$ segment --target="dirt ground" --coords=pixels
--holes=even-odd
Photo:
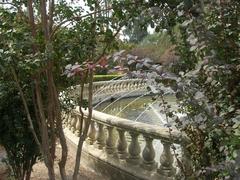
[[[0,145],[0,180],[4,180],[7,179],[8,173],[9,172],[8,168],[4,162],[4,160],[6,157],[6,153],[4,148]]]
[[[47,180],[48,178],[48,172],[43,162],[38,162],[38,163],[34,165],[32,174],[31,179],[34,180]],[[78,179],[81,180],[107,180],[107,179],[93,171],[82,166],[80,166],[80,174]],[[75,162],[75,155],[73,155],[69,153],[67,160],[66,168],[66,172],[69,180],[71,180],[74,168]],[[59,180],[61,179],[59,171],[58,164],[57,164],[60,158],[61,150],[60,146],[58,145],[57,144],[56,153],[57,159],[54,167],[56,176],[56,179]]]
[[[31,175],[31,180],[48,180],[48,172],[43,162],[37,162],[33,167],[33,171]],[[108,180],[108,178],[106,178],[95,172],[90,169],[85,168],[81,166],[80,169],[80,174],[78,179],[81,180]],[[2,147],[0,145],[0,180],[6,180],[10,179],[7,176],[9,171],[8,170],[7,166],[3,163],[1,163],[2,158],[6,158],[6,153]],[[66,172],[68,176],[68,179],[71,180],[72,175],[73,173],[75,161],[75,157],[74,157],[70,154],[68,157],[66,167]],[[57,150],[56,153],[57,157],[56,162],[54,167],[55,169],[56,179],[59,180],[61,180],[57,162],[58,163],[61,152],[61,150],[59,146],[57,146]]]

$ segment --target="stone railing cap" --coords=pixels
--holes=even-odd
[[[108,126],[112,126],[118,128],[123,129],[129,132],[134,132],[144,135],[142,136],[147,136],[151,137],[155,139],[159,139],[165,141],[180,144],[188,142],[188,138],[184,134],[179,131],[175,129],[170,129],[166,127],[161,127],[156,125],[152,125],[144,123],[132,121],[127,119],[121,118],[104,113],[97,111],[93,110],[92,119],[96,122],[104,124]],[[88,110],[83,109],[84,115],[87,116],[88,114]],[[79,115],[81,115],[77,109],[73,112]]]

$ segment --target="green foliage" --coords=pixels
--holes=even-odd
[[[128,41],[131,43],[137,43],[143,40],[143,38],[147,36],[148,34],[147,27],[147,23],[143,20],[146,20],[142,17],[140,16],[136,18],[135,17],[134,21],[133,21],[127,25],[123,32],[124,32],[125,37],[126,36],[128,36]]]
[[[190,145],[185,147],[190,151],[191,159],[193,164],[192,171],[186,172],[181,161],[178,162],[183,174],[183,178],[212,179],[238,179],[240,175],[240,137],[239,135],[240,127],[240,56],[239,52],[240,46],[239,41],[240,27],[240,10],[239,12],[240,3],[238,0],[220,1],[212,1],[208,0],[204,1],[198,0],[197,1],[185,0],[173,5],[167,3],[159,7],[157,12],[161,11],[162,17],[156,15],[153,20],[156,24],[154,25],[157,31],[165,28],[170,36],[172,43],[176,46],[175,50],[181,59],[171,68],[175,75],[169,74],[163,74],[160,68],[156,65],[149,65],[149,70],[154,71],[152,74],[153,84],[160,83],[152,89],[162,92],[161,86],[171,86],[176,93],[178,101],[179,109],[175,112],[165,112],[167,117],[176,119],[176,127],[187,135],[190,140]],[[181,118],[175,116],[176,113],[181,113],[185,116]],[[177,25],[179,29],[179,33],[174,33],[174,29]],[[172,127],[169,125],[169,134]],[[127,62],[131,64],[135,61]]]
[[[32,90],[30,86],[33,82],[33,77],[46,71],[46,66],[50,61],[53,65],[49,73],[53,73],[59,91],[63,90],[70,85],[78,84],[82,77],[77,77],[71,81],[62,75],[64,66],[68,64],[81,63],[88,61],[95,63],[104,55],[122,45],[119,41],[115,41],[116,33],[124,26],[134,23],[135,17],[142,17],[139,28],[145,30],[148,22],[158,33],[166,29],[169,35],[162,33],[151,35],[144,39],[138,48],[150,49],[155,57],[160,58],[164,51],[173,44],[180,58],[178,62],[172,69],[178,76],[171,85],[175,88],[180,107],[179,112],[186,114],[185,120],[178,119],[177,126],[180,130],[186,133],[191,140],[189,148],[193,162],[194,177],[206,176],[211,179],[222,178],[226,176],[232,179],[239,174],[239,148],[240,140],[239,136],[240,98],[240,71],[239,38],[240,30],[239,26],[240,22],[239,0],[218,1],[202,0],[167,1],[163,0],[139,1],[119,1],[115,0],[110,2],[112,8],[111,13],[99,13],[96,18],[93,14],[80,19],[83,10],[79,7],[74,8],[61,1],[57,1],[56,10],[54,17],[55,23],[53,27],[58,27],[57,24],[66,20],[67,24],[62,24],[51,37],[51,41],[46,44],[40,22],[36,20],[36,37],[32,38],[27,13],[14,8],[8,10],[0,7],[0,77],[1,99],[0,104],[1,122],[1,143],[10,143],[9,147],[5,147],[10,154],[9,159],[17,177],[22,175],[23,170],[30,169],[39,153],[35,146],[29,146],[34,142],[28,130],[26,119],[18,93],[14,87],[9,68],[16,69],[33,117],[35,117],[32,105]],[[47,79],[44,73],[40,82],[41,92],[47,92]],[[86,1],[91,11],[95,8],[103,8],[93,0]],[[35,2],[36,19],[40,19],[39,14],[39,1]],[[44,106],[48,104],[47,95],[43,93]],[[16,169],[22,164],[27,163],[26,169]],[[12,1],[18,6],[23,1]],[[33,52],[33,43],[37,48],[37,52]],[[12,157],[11,153],[17,157],[15,162]],[[160,77],[162,68],[158,66]],[[67,26],[68,22],[72,25]]]
[[[151,58],[157,62],[161,59],[161,57],[167,49],[171,48],[172,45],[170,37],[166,32],[162,32],[160,33],[155,33],[151,35],[146,36],[140,43],[137,47],[138,48],[147,51],[149,55],[147,55],[145,56]]]
[[[40,66],[39,59],[39,55],[37,54],[33,56],[25,56],[30,53],[31,45],[32,40],[29,27],[26,20],[26,17],[18,12],[5,10],[7,9],[0,8],[0,20],[1,18],[0,27],[0,60],[1,58],[0,67],[0,120],[0,142],[6,149],[8,156],[7,160],[12,170],[14,177],[18,179],[29,178],[32,168],[40,154],[38,145],[35,142],[29,127],[26,114],[23,107],[23,104],[10,72],[10,67],[16,68],[19,74],[25,74],[22,78],[24,90],[30,94],[27,99],[32,115],[34,115],[32,99],[29,81],[29,78],[33,72],[33,69]],[[37,129],[37,122],[35,118],[33,118],[35,127]],[[39,135],[38,131],[35,132]]]
[[[173,67],[173,71],[180,74],[180,76],[175,86],[181,107],[180,111],[188,116],[181,121],[178,121],[178,128],[186,133],[190,138],[192,143],[189,149],[193,158],[195,176],[199,175],[211,178],[222,178],[227,176],[231,179],[239,176],[240,164],[239,160],[240,138],[239,133],[240,109],[240,80],[240,75],[239,32],[240,14],[239,10],[240,2],[236,0],[225,1],[227,2],[205,1],[185,1],[179,4],[175,10],[175,24],[179,24],[180,28],[180,38],[175,36],[170,29],[172,26],[167,27],[172,37],[173,42],[177,45],[176,49],[180,56],[180,62]],[[171,21],[172,17],[167,17]]]
[[[1,5],[0,12],[0,77],[1,83],[13,82],[13,77],[12,70],[16,71],[18,81],[20,88],[11,90],[5,90],[1,106],[1,110],[6,110],[13,123],[9,119],[10,126],[3,124],[0,125],[9,129],[4,131],[5,135],[0,138],[5,147],[8,139],[17,135],[14,142],[17,147],[12,144],[6,147],[8,153],[16,154],[20,154],[19,157],[9,156],[11,164],[17,178],[23,175],[18,173],[27,170],[29,174],[38,154],[31,148],[36,147],[36,145],[29,147],[26,141],[33,143],[32,135],[25,136],[25,133],[29,133],[27,130],[26,115],[22,109],[22,105],[18,92],[21,88],[28,103],[31,117],[34,121],[34,126],[36,119],[47,124],[40,127],[45,137],[39,138],[44,150],[42,152],[47,167],[49,171],[50,179],[53,179],[54,173],[51,166],[54,166],[55,150],[55,144],[56,138],[60,139],[62,148],[66,147],[64,136],[61,136],[61,122],[59,104],[55,94],[65,90],[67,87],[81,83],[81,77],[75,77],[71,80],[63,76],[64,67],[69,64],[84,64],[86,77],[95,62],[96,63],[106,54],[114,49],[118,48],[119,42],[114,40],[122,27],[128,23],[126,22],[134,17],[140,10],[133,11],[136,6],[130,1],[112,1],[109,9],[102,12],[94,13],[93,11],[100,11],[104,8],[96,1],[85,1],[91,11],[84,13],[82,8],[77,4],[75,8],[64,1],[56,1],[52,18],[49,9],[46,15],[43,11],[49,7],[43,7],[43,1],[28,1],[33,6],[34,16],[34,22],[32,25],[29,13],[31,8],[27,7],[27,1],[3,1],[9,5]],[[21,127],[20,130],[13,126],[17,121]],[[64,167],[60,167],[61,175],[64,175]],[[27,153],[32,150],[32,154],[26,157],[25,151]],[[64,156],[59,164],[64,166]],[[22,166],[18,163],[27,163],[30,165]],[[11,111],[19,112],[19,118],[14,116],[18,114]],[[70,100],[68,108],[72,108]],[[9,96],[17,98],[10,100]],[[4,118],[8,117],[2,111]],[[45,146],[44,144],[49,142],[49,146]],[[49,132],[48,137],[44,132]],[[51,20],[53,20],[53,26],[51,26]],[[33,111],[32,104],[35,104]],[[46,1],[48,6],[50,1]],[[9,103],[4,104],[5,100]],[[43,20],[47,21],[46,25]],[[43,18],[47,16],[47,20]],[[81,15],[88,13],[88,15]],[[79,159],[76,164],[80,162]]]
[[[31,172],[32,168],[40,154],[38,145],[35,142],[29,129],[29,127],[25,112],[18,91],[17,91],[13,82],[6,82],[0,81],[0,120],[1,118],[0,125],[0,144],[4,146],[7,152],[7,161],[11,167],[15,178],[18,179],[23,179],[29,176]],[[33,104],[29,103],[29,108],[33,111]],[[34,120],[35,128],[38,129],[36,120]],[[31,102],[31,98],[30,100],[28,102]]]

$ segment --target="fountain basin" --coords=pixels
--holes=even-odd
[[[137,180],[141,179],[148,180],[167,179],[165,180],[175,179],[176,175],[179,170],[176,165],[176,160],[171,147],[173,145],[178,147],[177,152],[187,169],[191,166],[190,160],[187,153],[184,153],[188,143],[188,138],[183,134],[175,129],[171,130],[163,125],[159,126],[153,123],[159,123],[152,120],[153,124],[145,122],[135,122],[133,116],[132,120],[122,118],[98,111],[93,110],[91,121],[88,118],[88,111],[83,109],[84,114],[83,121],[84,128],[86,123],[87,122],[91,123],[88,132],[88,140],[84,143],[83,154],[84,164],[97,171],[99,171],[115,180],[121,180],[125,179],[132,180]],[[146,83],[141,80],[127,80],[123,81],[118,81],[107,86],[105,90],[107,94],[96,93],[105,85],[94,87],[94,97],[95,105],[99,104],[99,97],[103,95],[105,96],[105,101],[114,95],[125,94],[131,91],[140,92],[146,92]],[[76,148],[78,140],[81,116],[78,107],[76,109],[65,115],[64,126],[68,143],[71,144],[73,149]],[[144,111],[142,106],[144,103],[140,102],[140,108]],[[130,105],[126,105],[124,110],[128,110]],[[133,111],[136,111],[136,106],[133,106]],[[127,104],[129,104],[129,96],[126,96],[128,100]],[[148,106],[145,102],[145,106],[152,108],[149,104]],[[122,113],[122,115],[126,115],[128,113]],[[153,107],[158,105],[151,104]],[[107,106],[108,101],[103,109]],[[156,107],[156,112],[159,107]],[[120,115],[119,110],[117,115]]]

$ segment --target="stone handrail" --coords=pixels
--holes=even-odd
[[[96,149],[103,150],[105,154],[113,155],[112,157],[116,159],[120,159],[131,165],[138,166],[139,168],[148,171],[144,173],[145,179],[156,179],[152,177],[167,179],[176,177],[177,167],[174,167],[174,161],[176,165],[175,153],[170,149],[173,144],[177,144],[181,148],[179,155],[181,155],[181,161],[186,171],[191,169],[191,162],[186,149],[187,139],[182,133],[176,130],[165,127],[156,126],[121,118],[100,112],[93,110],[92,119],[88,133],[88,143],[91,145],[96,145]],[[81,113],[75,108],[64,122],[64,126],[71,130],[76,136],[79,136]],[[158,161],[155,157],[157,151],[161,149],[155,149],[153,145],[153,140],[160,141],[163,147],[162,152]],[[83,128],[89,112],[83,109],[84,114],[83,123]],[[125,81],[129,85],[125,86],[123,82],[118,82],[119,85],[126,87],[132,87],[130,81]],[[143,137],[145,144],[143,148],[140,146],[139,137]],[[142,87],[141,81],[137,80],[132,84]],[[130,137],[130,142],[127,142],[127,133]],[[100,82],[96,85],[102,86]],[[96,92],[100,88],[95,88]]]
[[[133,131],[141,134],[150,136],[155,139],[161,139],[166,141],[170,141],[174,143],[178,143],[187,142],[187,140],[185,136],[183,136],[183,134],[176,130],[171,130],[171,135],[169,132],[169,128],[162,127],[160,126],[137,122],[130,120],[118,117],[104,113],[97,111],[94,110],[92,116],[92,120],[96,122],[103,123],[101,124],[113,126],[117,128],[125,129],[127,131]],[[79,112],[80,111],[75,110],[72,112],[76,115],[81,116]],[[81,110],[83,111],[85,116],[89,115],[88,114],[88,111],[83,109]]]
[[[103,94],[108,93],[113,93],[117,91],[129,90],[136,89],[141,89],[146,87],[146,82],[145,80],[137,79],[128,79],[124,80],[120,80],[108,81],[102,82],[102,81],[94,83],[93,93],[95,94],[99,93]]]
[[[171,149],[171,144],[179,144],[181,147],[181,161],[184,165],[185,169],[191,168],[190,158],[188,157],[188,153],[185,148],[187,140],[181,133],[176,130],[172,130],[170,135],[168,128],[160,127],[146,124],[138,122],[135,122],[96,111],[93,111],[92,123],[91,123],[88,134],[88,142],[91,146],[96,144],[98,149],[102,150],[106,153],[111,155],[115,158],[123,160],[132,165],[137,165],[144,170],[149,171],[150,174],[154,174],[154,176],[159,176],[159,178],[174,178],[176,175],[176,168],[173,164],[174,160],[174,155]],[[69,118],[64,121],[64,125],[69,129],[77,136],[79,136],[79,132],[81,115],[77,110],[74,110]],[[153,144],[153,140],[159,140],[163,146],[163,149],[159,161],[156,161],[155,158],[156,151],[161,149],[154,149]],[[139,138],[140,134],[144,139],[145,143],[145,146],[142,150],[139,142]],[[131,141],[128,145],[126,138],[126,132],[130,134]],[[87,118],[87,112],[88,111],[84,110],[85,117],[83,121],[83,129]],[[114,130],[118,132],[117,138],[114,134]]]
[[[125,79],[127,80],[122,80],[106,81],[94,82],[93,91],[93,97],[94,103],[95,103],[99,102],[107,97],[109,97],[109,95],[119,95],[124,92],[129,91],[135,90],[142,91],[146,90],[147,85],[145,80],[141,79]],[[80,86],[76,86],[75,90],[73,92],[74,96],[79,96],[80,88]],[[84,90],[84,92],[83,96],[86,97],[88,96],[88,90],[87,92],[88,85],[85,85]]]

